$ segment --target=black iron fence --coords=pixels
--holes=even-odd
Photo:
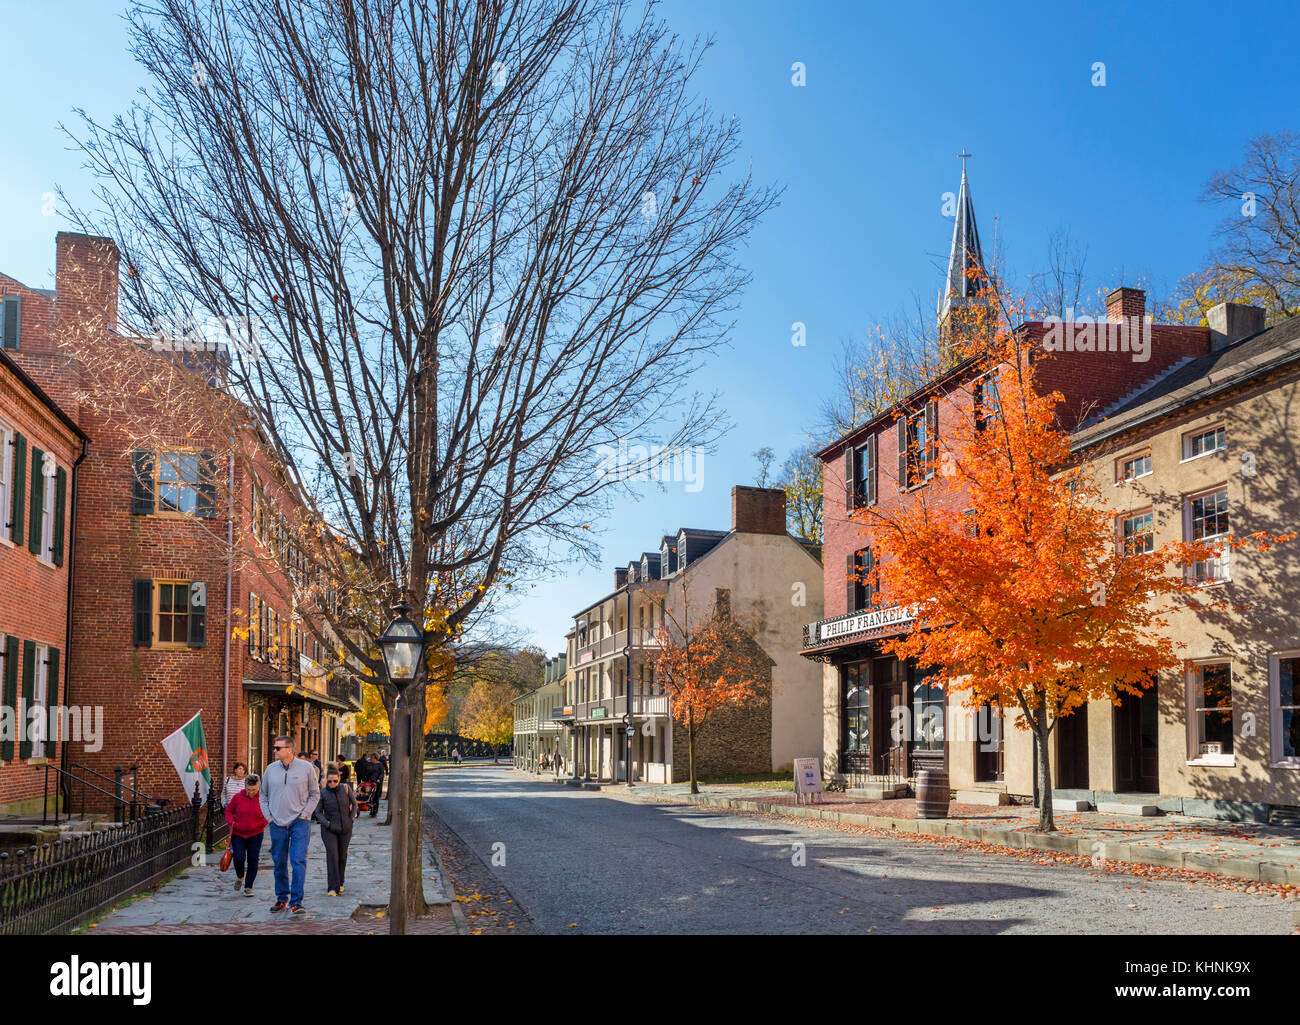
[[[903,748],[895,747],[877,756],[874,767],[868,756],[855,756],[843,754],[828,756],[826,760],[827,775],[831,778],[827,789],[842,791],[876,785],[899,786],[908,782],[905,752]]]
[[[197,785],[193,801],[175,808],[153,808],[135,820],[14,852],[0,853],[0,935],[67,933],[130,894],[151,885],[196,857],[204,856],[229,833],[214,786],[205,800],[200,800]]]

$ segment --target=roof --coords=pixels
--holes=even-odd
[[[52,399],[40,387],[4,350],[0,348],[0,363],[16,375],[24,386],[82,441],[91,440],[69,415]]]
[[[1177,364],[1143,390],[1102,412],[1099,419],[1075,433],[1072,447],[1077,450],[1149,422],[1190,403],[1223,393],[1269,371],[1300,361],[1300,315],[1237,341],[1218,350]]]
[[[985,286],[983,270],[984,260],[976,223],[965,163],[966,154],[963,154],[962,175],[958,194],[953,236],[944,293],[941,299],[938,314],[941,322],[951,309],[962,306]]]

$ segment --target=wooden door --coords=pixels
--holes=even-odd
[[[1158,754],[1158,690],[1154,685],[1141,696],[1125,695],[1114,713],[1116,790],[1120,792],[1159,793]]]

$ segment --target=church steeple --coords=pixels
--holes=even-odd
[[[953,309],[966,305],[988,283],[984,273],[984,260],[977,228],[966,168],[966,160],[971,155],[964,151],[959,156],[962,161],[962,176],[957,200],[955,223],[947,275],[938,313],[941,327]]]

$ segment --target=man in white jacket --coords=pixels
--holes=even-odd
[[[271,845],[277,902],[269,909],[274,913],[290,910],[295,914],[305,913],[302,903],[304,893],[307,851],[310,834],[310,819],[320,799],[320,788],[315,767],[310,762],[295,758],[294,742],[289,736],[276,737],[274,750],[277,760],[268,765],[262,777],[260,802],[264,816],[270,821]]]

